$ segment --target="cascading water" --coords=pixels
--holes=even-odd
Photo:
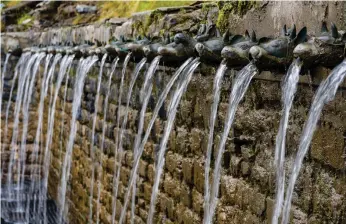
[[[296,59],[291,65],[282,83],[282,100],[283,110],[278,132],[276,138],[275,156],[276,176],[276,198],[272,220],[272,224],[277,224],[279,218],[284,197],[285,170],[284,169],[285,152],[286,134],[287,129],[290,110],[293,102],[294,96],[296,92],[299,79],[299,75],[302,65],[299,59]]]
[[[92,223],[92,216],[93,194],[94,182],[95,168],[95,164],[94,145],[94,137],[96,122],[99,97],[101,84],[102,78],[103,69],[106,59],[108,55],[104,54],[101,61],[100,69],[98,77],[98,81],[94,106],[94,112],[92,125],[91,140],[90,147],[91,163],[92,161],[91,170],[91,179],[90,186],[89,205],[89,223]]]
[[[18,156],[19,151],[17,146],[18,134],[19,118],[23,100],[24,99],[26,87],[29,81],[27,79],[29,75],[32,66],[39,55],[40,54],[34,54],[22,68],[20,74],[18,83],[17,98],[14,110],[14,117],[12,135],[12,139],[10,145],[11,153],[9,162],[7,178],[8,190],[9,196],[12,197],[14,196],[14,190],[15,190],[12,185],[13,181],[13,177],[12,173],[13,165],[16,156],[17,158]],[[19,188],[19,183],[17,183],[17,184]]]
[[[103,113],[104,115],[102,127],[101,143],[100,150],[100,154],[99,163],[100,171],[98,175],[97,176],[97,200],[96,205],[97,203],[96,216],[96,223],[99,224],[100,205],[101,185],[101,181],[103,170],[103,160],[102,156],[104,149],[104,141],[106,129],[106,124],[108,109],[109,99],[109,95],[111,87],[112,79],[113,75],[115,72],[119,59],[120,58],[116,58],[113,62],[113,66],[112,66],[110,74],[108,74],[109,77],[108,81],[106,94],[104,102],[104,109]]]
[[[25,53],[27,54],[23,54],[19,60],[15,68],[14,76],[13,79],[13,83],[11,87],[8,103],[7,101],[7,104],[5,118],[4,140],[5,143],[8,143],[8,121],[9,113],[11,105],[13,92],[15,87],[15,82],[17,79],[18,74],[22,71],[23,71],[22,67],[24,67],[28,61],[27,59],[29,59],[30,55],[30,53]],[[5,189],[1,189],[1,196],[3,196],[4,195],[3,190]],[[1,179],[3,178],[3,174],[5,173],[1,173]],[[3,146],[1,150],[5,150],[3,148]]]
[[[50,158],[50,154],[51,154],[49,149],[51,148],[52,139],[54,128],[56,100],[57,101],[59,91],[63,80],[66,74],[66,71],[72,62],[74,58],[74,54],[69,56],[65,55],[64,58],[65,60],[62,61],[55,86],[55,90],[53,99],[52,103],[48,120],[48,130],[45,145],[43,165],[43,184],[42,189],[43,191],[41,196],[44,200],[47,196],[48,178],[49,174]],[[44,224],[45,223],[47,223],[47,219],[46,214],[47,214],[46,207],[46,203],[43,203]]]
[[[40,53],[34,65],[31,76],[32,76],[30,82],[28,80],[26,88],[26,92],[24,96],[23,104],[22,109],[23,118],[22,127],[22,132],[20,150],[20,156],[18,162],[18,175],[17,173],[18,182],[20,185],[22,190],[24,186],[24,177],[26,157],[26,143],[28,127],[29,115],[29,107],[32,99],[32,95],[36,78],[37,72],[38,69],[41,61],[46,55],[45,53]]]
[[[65,113],[67,92],[68,88],[68,86],[70,78],[70,70],[72,66],[73,62],[72,64],[71,62],[67,69],[65,83],[64,93],[63,97],[63,101],[62,112]],[[64,128],[65,116],[62,116],[61,121],[60,130],[59,147],[59,161],[64,162],[62,161],[62,157],[63,139],[63,132]]]
[[[48,67],[53,56],[52,54],[48,54],[46,57],[45,63],[45,67],[43,75],[41,82],[40,94],[40,98],[38,108],[38,119],[37,126],[34,143],[33,154],[33,161],[37,161],[39,159],[38,158],[34,156],[38,156],[40,140],[42,129],[43,112],[44,106],[44,100],[47,94],[47,90],[49,85],[50,76],[49,78],[48,74],[52,75],[48,72]],[[35,186],[33,182],[32,188],[36,187]],[[31,175],[35,173],[33,172]],[[34,178],[29,178],[32,179]]]
[[[11,55],[10,53],[7,53],[6,56],[3,70],[1,71],[0,84],[0,129],[2,126],[2,115],[1,117],[2,111],[2,103],[4,84],[4,78],[6,74],[7,69],[8,61]],[[2,184],[2,161],[0,157],[0,201],[2,197],[1,198],[2,188],[1,190]],[[0,133],[0,153],[2,153],[2,130]],[[0,204],[0,214],[1,216],[1,208],[1,201]]]
[[[8,63],[9,59],[11,55],[10,53],[7,53],[6,56],[3,69],[1,73],[0,82],[0,116],[2,112],[2,100],[4,84],[4,78],[6,74]],[[0,151],[2,148],[2,133],[0,133]],[[0,119],[0,126],[1,128],[2,121],[1,116]],[[0,171],[0,178],[1,176],[1,169]],[[1,185],[1,178],[0,180],[0,187]],[[1,164],[1,159],[0,161],[0,166]]]
[[[40,151],[40,144],[43,144],[40,140],[42,132],[42,126],[44,105],[44,101],[48,91],[49,86],[51,86],[52,81],[56,66],[62,57],[61,54],[58,54],[54,56],[53,62],[49,70],[47,75],[45,74],[44,73],[44,77],[45,75],[43,83],[44,87],[41,90],[38,115],[39,122],[36,131],[34,146],[33,153],[32,151],[33,156],[33,160],[37,162],[39,164],[37,165],[42,164],[40,160],[39,162],[38,156]],[[33,176],[38,174],[38,169],[36,168],[31,171],[30,177],[31,181],[30,186],[30,190],[29,195],[33,195],[34,198],[38,194],[39,205],[41,203],[40,202],[45,200],[45,198],[42,198],[41,190],[42,192],[42,187],[41,183],[38,182],[40,181],[35,181],[33,180],[38,179]],[[27,204],[26,213],[27,220],[30,212],[30,205],[28,200]],[[33,209],[34,213],[38,212],[37,211],[36,204],[35,204]],[[49,62],[49,60],[48,59],[48,63],[46,60],[46,67]],[[34,216],[35,219],[38,216]],[[47,56],[50,57],[50,55]]]
[[[217,71],[214,79],[213,90],[213,102],[211,108],[211,113],[209,121],[209,132],[207,150],[205,164],[205,186],[204,207],[204,211],[208,211],[209,209],[209,200],[210,196],[209,183],[209,174],[211,158],[213,142],[214,130],[215,123],[220,96],[220,91],[221,87],[222,79],[227,69],[226,63],[221,63]],[[205,212],[204,214],[204,218],[206,221],[207,212]]]
[[[116,145],[117,148],[115,154],[115,162],[117,159],[117,157],[119,157],[118,164],[118,166],[115,178],[115,183],[113,195],[115,201],[113,210],[114,216],[115,218],[116,206],[116,201],[117,197],[120,178],[121,164],[124,156],[123,143],[124,132],[126,128],[128,116],[129,105],[132,93],[133,88],[140,72],[146,61],[146,58],[143,58],[137,65],[133,74],[131,78],[130,85],[127,96],[126,101],[126,106],[125,108],[123,120],[120,130],[118,130],[118,134],[117,139],[119,139],[118,141],[118,145]],[[120,111],[120,107],[119,106],[118,111]]]
[[[302,165],[303,160],[309,148],[316,126],[321,114],[324,105],[334,99],[337,89],[344,79],[346,74],[346,61],[344,60],[343,62],[333,69],[331,73],[320,85],[314,97],[314,99],[310,109],[308,119],[305,124],[301,137],[296,158],[292,168],[291,176],[290,177],[288,187],[286,191],[286,196],[283,210],[282,223],[285,224],[289,223],[292,196],[294,188],[295,183]]]
[[[8,134],[8,118],[11,105],[13,92],[16,85],[15,86],[15,82],[17,79],[18,75],[22,69],[22,68],[27,61],[30,56],[30,53],[25,53],[24,55],[23,53],[17,64],[15,68],[14,76],[13,79],[13,83],[11,87],[9,98],[6,109],[5,120],[4,140],[7,144],[8,137],[7,132]]]
[[[18,142],[18,138],[19,130],[18,132],[19,120],[20,112],[22,107],[23,122],[22,123],[23,128],[22,133],[25,133],[24,139],[21,135],[21,141],[22,145],[26,137],[27,125],[29,117],[29,107],[31,100],[32,93],[32,89],[34,84],[38,67],[41,61],[44,57],[46,53],[34,54],[27,63],[21,69],[19,80],[18,82],[17,99],[15,107],[15,111],[13,131],[11,143],[10,148],[11,152],[7,176],[7,180],[8,188],[7,187],[8,200],[6,201],[11,201],[15,202],[15,207],[11,212],[7,211],[8,219],[13,221],[24,221],[25,219],[24,214],[25,204],[25,197],[24,185],[20,183],[24,180],[24,171],[23,173],[23,177],[21,177],[21,169],[23,169],[23,164],[25,161],[24,155],[26,155],[25,151],[22,146],[19,149]],[[16,186],[13,186],[13,181],[15,178],[13,170],[15,168],[18,170],[17,177]],[[15,160],[17,160],[16,167],[15,166]],[[25,55],[24,57],[30,57]]]
[[[74,85],[74,89],[72,109],[72,117],[71,121],[70,134],[66,151],[64,161],[62,168],[62,173],[60,186],[59,193],[60,213],[59,215],[61,224],[63,220],[63,213],[68,211],[65,208],[65,203],[68,178],[68,176],[70,173],[72,155],[74,142],[77,129],[76,122],[79,108],[81,104],[81,99],[86,75],[90,69],[98,60],[98,56],[90,56],[85,59],[81,59],[78,66],[76,79]]]
[[[149,137],[152,128],[160,110],[170,90],[176,81],[188,64],[190,64],[193,58],[189,58],[183,63],[175,73],[166,86],[159,97],[159,98],[152,114],[152,117],[150,121],[140,145],[137,150],[137,155],[134,159],[134,163],[131,172],[130,178],[127,187],[127,191],[125,195],[124,200],[123,208],[127,208],[127,205],[130,199],[131,190],[136,180],[139,165],[140,159],[143,153],[144,149],[144,147]],[[125,214],[126,211],[121,212]]]
[[[254,75],[258,73],[256,66],[252,63],[250,63],[240,71],[237,74],[233,84],[231,94],[230,93],[229,105],[226,117],[224,129],[219,145],[217,152],[217,157],[215,163],[213,175],[213,183],[211,188],[211,192],[209,204],[209,209],[208,213],[205,217],[204,223],[208,224],[211,223],[214,215],[217,203],[217,199],[219,188],[219,184],[221,173],[221,159],[224,152],[226,141],[231,127],[235,116],[236,110],[248,87]]]
[[[153,215],[155,211],[155,206],[158,190],[160,179],[162,172],[165,160],[164,156],[166,151],[166,146],[168,142],[169,136],[173,126],[178,106],[182,96],[186,90],[187,86],[189,83],[195,70],[199,64],[199,60],[195,59],[189,66],[183,74],[181,81],[177,87],[175,92],[171,100],[168,111],[168,117],[167,122],[164,129],[163,136],[161,141],[160,146],[157,162],[153,188],[151,196],[151,200],[148,217],[147,223],[153,223]]]
[[[122,70],[120,83],[119,90],[118,101],[117,116],[116,127],[119,132],[120,122],[120,110],[122,97],[123,87],[124,80],[126,71],[127,65],[130,59],[131,55],[131,53],[128,53],[123,63],[123,68]],[[113,189],[112,208],[112,224],[114,224],[115,220],[116,203],[116,199],[115,195],[117,194],[116,191],[116,172],[117,152],[119,139],[119,135],[117,135],[116,137],[115,148],[116,146],[115,151],[114,156],[115,154],[114,165],[113,185]]]
[[[154,58],[145,75],[145,79],[142,87],[140,93],[143,98],[144,96],[144,99],[142,103],[142,108],[141,108],[139,120],[137,134],[135,140],[133,151],[134,151],[134,157],[136,157],[137,153],[137,148],[139,145],[143,129],[145,114],[146,109],[148,104],[149,98],[151,94],[152,88],[152,78],[156,71],[160,60],[162,58],[159,56],[155,58]],[[125,217],[127,204],[125,208],[125,206],[123,207],[119,221],[119,223],[122,223]],[[136,187],[134,183],[133,188],[132,196],[135,197],[135,191]],[[134,218],[134,214],[132,214],[131,218],[131,222],[132,224]],[[132,210],[133,206],[131,206]],[[134,203],[134,201],[131,202]],[[134,212],[133,210],[132,213]]]

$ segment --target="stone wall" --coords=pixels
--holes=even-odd
[[[275,140],[281,113],[281,90],[280,81],[283,75],[273,71],[263,71],[255,77],[238,109],[233,127],[228,139],[224,156],[221,183],[220,198],[215,218],[215,223],[269,223],[274,204],[275,177],[273,161]],[[161,182],[155,223],[201,223],[203,215],[204,169],[204,157],[207,143],[208,124],[212,99],[212,83],[217,68],[202,64],[195,74],[180,104],[166,155],[166,162]],[[325,106],[312,144],[306,158],[295,189],[292,212],[292,223],[346,223],[346,179],[345,175],[346,135],[346,81],[337,92],[335,100]],[[258,36],[263,36],[277,34],[283,24],[297,23],[298,30],[305,24],[310,33],[318,33],[321,20],[334,21],[339,27],[344,28],[344,2],[264,2],[259,6],[248,11],[243,16],[231,15],[229,27],[232,33],[243,33],[245,29],[257,28]],[[78,129],[73,154],[68,193],[70,223],[86,223],[89,211],[89,192],[91,172],[90,145],[91,124],[96,87],[97,67],[88,76],[84,90],[81,112],[78,121]],[[2,33],[1,49],[19,45],[24,48],[33,43],[53,44],[71,39],[81,44],[84,40],[107,42],[110,37],[122,34],[130,36],[138,33],[133,24],[148,17],[147,13],[135,14],[128,20],[110,20],[100,24],[93,24],[86,26],[49,29],[41,32],[11,33]],[[111,214],[113,171],[117,112],[120,109],[123,117],[125,95],[121,107],[118,109],[116,100],[121,66],[117,69],[113,82],[108,113],[105,149],[101,157],[100,148],[100,134],[102,125],[106,75],[111,66],[107,63],[107,68],[104,73],[102,91],[96,128],[97,162],[102,158],[103,166],[101,201],[101,223],[111,223]],[[318,85],[331,71],[320,66],[310,70],[311,76],[302,75],[290,117],[287,141],[286,170],[288,176],[312,99]],[[61,165],[69,134],[72,104],[72,84],[70,82],[65,112],[62,108],[63,87],[57,103],[56,123],[54,131],[49,183],[49,193],[56,199],[60,180]],[[142,223],[146,221],[155,170],[155,153],[165,121],[158,118],[140,163],[136,209],[136,223]],[[215,21],[217,14],[215,7],[207,12],[201,7],[194,6],[177,12],[171,9],[164,9],[165,16],[157,23],[150,24],[146,29],[152,34],[167,30],[171,32],[185,31],[194,33],[197,29],[195,17],[199,22],[207,17]],[[142,77],[136,84],[131,105],[125,144],[126,156],[122,163],[119,194],[116,207],[121,209],[133,158],[132,145],[138,118],[138,98]],[[214,141],[216,146],[222,133],[234,71],[230,71],[224,78]],[[160,91],[171,76],[175,69],[160,67],[154,89],[153,105]],[[173,26],[168,22],[178,18],[180,13],[186,14],[185,20]],[[33,113],[29,131],[29,136],[35,132],[35,113]],[[127,73],[125,89],[128,88],[129,78],[134,65],[130,63]],[[146,125],[151,118],[152,104],[146,113]],[[96,186],[94,186],[94,215],[96,208]],[[32,107],[34,111],[37,102],[33,101]],[[70,74],[75,74],[75,65]],[[63,127],[63,136],[58,135]],[[28,138],[28,149],[32,143]],[[100,171],[98,167],[95,179]]]
[[[269,223],[272,211],[275,186],[275,171],[273,165],[275,142],[282,107],[280,103],[281,94],[280,81],[282,75],[266,71],[255,77],[237,111],[236,119],[228,140],[223,158],[220,199],[217,210],[215,223]],[[204,170],[204,157],[207,143],[208,123],[212,98],[212,86],[214,74],[210,69],[203,68],[196,72],[180,104],[174,128],[170,136],[164,171],[161,180],[159,197],[157,203],[156,223],[201,223],[203,214]],[[346,109],[345,89],[341,88],[338,92],[335,100],[325,107],[309,153],[306,158],[296,186],[293,200],[292,223],[343,223],[346,219],[346,207],[345,151]],[[70,223],[86,223],[89,212],[89,191],[91,172],[90,145],[91,121],[96,85],[97,68],[88,75],[84,91],[82,108],[78,122],[78,130],[73,153],[70,186],[68,194]],[[287,139],[287,148],[286,165],[288,175],[298,145],[301,132],[315,91],[321,77],[326,77],[328,70],[321,68],[312,76],[311,82],[307,82],[309,76],[302,76],[291,113]],[[120,67],[115,76],[108,113],[105,149],[102,155],[103,165],[101,200],[101,219],[103,223],[111,223],[111,213],[114,154],[115,145],[117,104],[116,100],[117,90],[116,85],[119,81]],[[165,119],[157,119],[154,130],[142,156],[139,170],[138,191],[136,203],[136,223],[145,223],[148,212],[155,168],[155,150],[158,145]],[[55,133],[60,131],[62,117],[64,116],[64,134],[62,138],[55,134],[53,140],[49,187],[50,196],[56,197],[63,155],[59,154],[60,143],[65,149],[68,139],[71,115],[72,83],[69,87],[66,110],[56,113]],[[132,165],[132,145],[138,117],[138,93],[142,82],[141,78],[136,84],[129,113],[128,128],[126,132],[124,146],[126,154],[122,163],[119,193],[117,208],[122,208],[122,203]],[[234,71],[230,71],[224,78],[216,128],[215,143],[217,145],[223,130],[224,121]],[[98,112],[96,131],[96,163],[100,162],[100,138],[102,125],[105,88],[103,86]],[[161,68],[155,75],[161,79],[156,82],[154,100],[175,69]],[[133,64],[131,64],[126,75],[127,88]],[[96,213],[96,185],[94,190],[94,216]],[[146,125],[151,117],[151,108],[146,114]],[[58,99],[57,110],[61,111],[62,99]],[[125,95],[120,110],[124,111]],[[98,167],[96,177],[101,171]],[[103,84],[107,80],[104,75]]]

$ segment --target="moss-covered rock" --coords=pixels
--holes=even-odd
[[[229,14],[231,14],[241,16],[245,15],[247,11],[257,6],[257,2],[255,1],[244,1],[240,0],[242,1],[220,1],[218,2],[219,12],[216,24],[219,29],[223,32],[227,29],[229,21],[228,22]]]

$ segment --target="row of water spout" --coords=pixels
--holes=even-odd
[[[53,223],[63,223],[67,221],[68,207],[67,196],[69,179],[73,157],[74,144],[78,126],[78,114],[81,106],[84,85],[87,75],[91,69],[100,59],[97,54],[102,54],[101,64],[97,80],[97,90],[95,99],[90,140],[91,172],[91,179],[89,205],[89,223],[100,223],[100,201],[102,162],[109,92],[113,76],[120,76],[120,81],[117,99],[118,109],[116,120],[117,136],[114,150],[115,160],[114,164],[112,210],[112,223],[116,222],[116,213],[120,214],[119,223],[125,223],[129,201],[131,210],[130,222],[134,224],[136,196],[139,163],[160,110],[170,93],[171,98],[167,107],[167,118],[159,144],[155,166],[155,174],[147,220],[147,223],[153,223],[160,181],[163,170],[169,137],[172,130],[180,102],[202,58],[186,58],[173,75],[160,94],[146,129],[144,131],[144,120],[154,84],[153,80],[160,62],[164,57],[156,54],[145,73],[141,73],[146,67],[147,58],[143,58],[136,66],[130,77],[126,76],[129,60],[136,52],[126,53],[122,71],[118,72],[116,68],[119,62],[119,57],[115,57],[108,75],[101,140],[101,158],[97,158],[95,143],[95,131],[97,111],[102,79],[103,70],[107,57],[113,53],[109,48],[103,47],[93,48],[80,46],[76,48],[64,47],[30,48],[23,51],[14,71],[14,83],[11,88],[10,99],[15,87],[17,94],[11,120],[13,124],[12,135],[8,133],[8,124],[10,117],[11,100],[7,102],[4,131],[1,135],[2,142],[10,142],[10,156],[6,176],[2,168],[1,175],[6,177],[6,190],[2,182],[1,200],[8,202],[15,201],[16,221],[24,223],[33,222],[50,224],[45,201],[48,197],[48,184],[57,100],[64,81],[68,82],[73,60],[78,59],[77,71],[73,89],[73,99],[67,149],[61,149],[66,155],[61,159],[62,165],[58,196],[58,211]],[[276,200],[272,222],[277,224],[282,214],[281,223],[288,224],[293,190],[305,155],[308,149],[323,106],[334,98],[336,91],[346,74],[346,62],[342,61],[320,85],[315,96],[303,131],[287,189],[285,195],[285,142],[288,120],[303,63],[300,59],[295,59],[289,68],[282,84],[282,100],[283,112],[276,140],[275,156],[276,174]],[[222,168],[221,163],[228,135],[234,122],[237,108],[245,94],[254,76],[259,73],[256,62],[252,61],[240,70],[235,77],[230,92],[227,114],[224,123],[224,128],[218,148],[214,148],[213,140],[222,80],[228,68],[228,64],[223,60],[216,73],[213,86],[213,101],[211,108],[207,151],[205,157],[205,190],[203,223],[212,223],[218,202],[219,188]],[[141,95],[139,119],[137,121],[137,130],[133,146],[133,162],[128,183],[123,183],[127,188],[122,208],[117,206],[121,167],[125,152],[124,141],[133,89],[140,74],[145,74],[144,81],[140,88]],[[30,177],[25,176],[26,158],[26,140],[31,109],[36,109],[38,113],[37,126],[33,154],[35,159],[39,160],[39,152],[43,153],[41,164],[43,165],[37,172],[33,170]],[[33,108],[32,100],[35,82],[41,86],[37,108]],[[127,94],[124,114],[120,114],[125,82],[128,78],[130,85]],[[7,54],[1,78],[1,96],[3,95],[4,78],[7,72],[7,65],[11,55]],[[97,189],[97,213],[93,215],[93,194],[95,185]],[[47,122],[47,133],[45,141],[42,142],[43,122]],[[213,170],[211,170],[211,151],[217,152]],[[48,101],[48,120],[44,121],[45,101]],[[177,49],[172,45],[170,49],[157,48],[170,54]],[[44,71],[41,78],[37,68],[44,63]],[[98,163],[101,170],[95,183],[95,175]],[[43,177],[38,181],[34,181],[36,172]],[[30,182],[28,191],[24,191],[27,178]],[[64,104],[65,105],[67,84],[65,85]],[[0,112],[4,104],[1,97],[0,104]],[[185,38],[182,36],[177,36],[177,41]],[[64,135],[60,132],[60,142]],[[213,178],[210,184],[211,171]],[[32,204],[33,199],[39,202]],[[13,175],[16,169],[18,175]],[[5,147],[1,147],[2,153]],[[1,212],[2,218],[5,212]],[[9,219],[14,217],[5,216]]]

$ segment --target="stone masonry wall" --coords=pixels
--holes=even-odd
[[[215,223],[270,223],[274,200],[275,180],[274,157],[275,139],[281,114],[281,90],[280,81],[283,75],[272,71],[262,71],[253,81],[239,106],[223,157],[223,165],[220,189],[220,198],[215,217]],[[204,171],[204,158],[207,142],[208,126],[212,97],[212,85],[216,69],[202,64],[194,75],[180,104],[166,155],[166,162],[159,189],[155,223],[201,223],[203,215]],[[345,175],[346,145],[346,81],[338,91],[334,101],[325,106],[308,154],[305,159],[293,196],[292,223],[346,223],[346,179]],[[335,22],[340,30],[345,28],[344,3],[338,2],[262,2],[257,7],[247,11],[243,16],[230,14],[228,27],[232,33],[240,33],[254,28],[259,37],[278,34],[283,24],[291,25],[296,22],[298,29],[306,25],[310,34],[318,33],[321,21]],[[91,171],[90,146],[91,125],[97,81],[98,68],[95,68],[87,77],[78,124],[78,129],[73,154],[68,193],[70,223],[87,223],[89,208],[89,195]],[[65,41],[70,37],[77,45],[86,40],[108,42],[110,37],[122,35],[131,36],[139,34],[134,25],[139,21],[147,21],[149,13],[139,13],[126,20],[111,19],[100,24],[92,24],[85,26],[47,29],[40,32],[2,33],[1,47],[3,51],[17,45],[23,48],[35,43],[54,44]],[[120,109],[116,103],[121,66],[119,65],[113,81],[107,118],[107,127],[104,154],[100,153],[100,138],[102,126],[106,76],[104,75],[96,128],[96,164],[102,157],[103,165],[101,200],[101,223],[111,223],[112,192],[115,137],[118,131],[116,127],[117,110],[121,110],[122,118],[124,114],[125,94]],[[310,70],[311,76],[302,76],[290,115],[289,127],[287,135],[286,174],[289,175],[304,124],[317,86],[328,74],[330,70],[320,67]],[[57,102],[49,182],[49,192],[52,197],[57,199],[61,172],[61,166],[69,134],[73,94],[73,83],[69,83],[66,108],[63,112],[62,99],[64,88],[60,90],[60,97]],[[156,121],[155,126],[140,162],[137,199],[136,204],[136,223],[145,223],[149,208],[151,191],[155,172],[155,154],[165,120],[162,113],[161,118]],[[216,22],[218,10],[215,6],[206,11],[201,5],[177,10],[173,9],[158,10],[165,16],[146,27],[148,33],[157,35],[162,32],[196,32],[200,22],[207,19]],[[123,199],[132,165],[132,145],[138,119],[139,101],[139,90],[144,79],[141,75],[134,90],[124,144],[126,154],[122,163],[119,193],[117,204],[118,209],[122,208]],[[234,71],[230,71],[224,76],[214,141],[216,146],[222,133]],[[146,126],[149,121],[158,95],[173,73],[174,69],[161,66],[156,75],[153,98],[146,114]],[[31,149],[36,128],[35,110],[38,101],[33,100],[28,133],[27,150]],[[126,76],[125,95],[128,87],[129,80],[134,64],[130,63]],[[94,191],[94,216],[96,213],[96,185]],[[104,74],[108,74],[111,65],[107,64]],[[6,160],[8,152],[2,152],[2,159]],[[101,172],[97,165],[95,180]],[[71,72],[73,78],[76,69],[75,65]],[[45,110],[43,119],[47,120],[47,111]],[[35,98],[37,99],[39,88],[37,86]],[[44,136],[46,132],[46,122],[44,122]],[[12,69],[16,66],[14,58]],[[61,127],[64,133],[60,137]]]
[[[4,77],[3,98],[1,110],[1,164],[3,179],[2,178],[3,183],[6,183],[10,156],[11,142],[14,126],[13,122],[14,118],[14,113],[15,103],[17,96],[17,91],[18,81],[14,82],[14,73],[15,67],[18,61],[18,57],[11,56],[9,60],[6,73]],[[39,103],[40,85],[37,84],[42,82],[44,67],[39,67],[35,82],[33,93],[28,115],[29,116],[27,133],[26,138],[26,156],[25,179],[40,179],[39,169],[43,160],[43,156],[41,151],[38,152],[38,158],[35,159],[34,150],[34,142],[36,133],[38,116],[37,110]],[[19,149],[21,142],[23,130],[23,115],[22,112],[19,116],[18,139],[14,146],[15,150]],[[18,162],[19,154],[16,150],[14,157],[15,160],[13,168],[13,181],[17,182]],[[45,109],[43,115],[45,121],[47,121],[48,117],[47,115],[48,111],[49,99],[46,97],[45,104]],[[42,140],[46,139],[47,123],[48,122],[43,122],[42,130],[43,130]],[[6,116],[6,111],[10,102],[10,104],[8,116],[7,137],[5,136]],[[13,84],[15,84],[11,100],[9,99],[10,95],[10,91]],[[4,61],[4,57],[1,61],[1,71],[3,71]],[[40,62],[44,65],[44,59]],[[46,144],[43,140],[41,143]]]
[[[280,80],[283,75],[264,71],[253,80],[237,111],[235,122],[229,136],[223,158],[220,198],[214,223],[269,223],[274,203],[275,173],[273,164],[276,133],[279,125],[281,106],[280,101],[281,95]],[[204,158],[207,142],[208,124],[212,99],[212,86],[215,69],[202,68],[198,69],[188,87],[187,91],[180,104],[165,158],[166,162],[159,189],[155,223],[201,223],[203,214],[204,170]],[[293,200],[292,223],[344,223],[346,218],[345,137],[346,125],[345,121],[346,111],[345,89],[341,88],[338,92],[335,100],[325,107],[309,153],[306,158],[295,189]],[[89,192],[91,172],[90,143],[94,98],[96,90],[98,67],[88,75],[85,85],[81,112],[78,122],[78,129],[73,153],[70,183],[68,194],[70,223],[86,223],[89,211]],[[111,223],[111,214],[113,171],[116,129],[116,116],[118,108],[124,113],[125,98],[133,63],[127,71],[125,89],[121,109],[117,107],[116,99],[121,68],[117,69],[110,94],[110,103],[107,118],[107,127],[104,153],[102,154],[103,166],[101,201],[101,223]],[[311,74],[312,80],[307,76],[302,76],[290,117],[287,139],[286,173],[289,174],[304,123],[307,118],[309,108],[318,83],[330,72],[326,69],[319,68]],[[157,119],[155,126],[140,162],[137,199],[136,204],[136,223],[145,223],[148,212],[155,168],[155,150],[158,145],[165,119]],[[64,130],[62,138],[54,133],[49,183],[49,191],[52,197],[57,197],[57,187],[60,181],[61,163],[68,139],[70,124],[72,103],[72,82],[68,90],[66,112],[62,111],[62,97],[57,104],[55,133],[60,133],[61,120],[64,116]],[[126,154],[122,163],[117,209],[122,208],[133,157],[132,151],[134,135],[138,118],[138,94],[142,81],[142,77],[137,81],[132,99],[124,145]],[[223,130],[224,120],[234,71],[230,71],[224,77],[214,140],[216,146]],[[174,69],[160,67],[156,74],[155,88],[152,103],[146,114],[146,126],[151,117],[151,111],[159,92],[168,81]],[[106,77],[104,75],[96,128],[96,164],[100,161],[100,139],[102,127],[105,86]],[[94,190],[94,219],[96,212],[96,184]],[[101,171],[98,166],[95,181]],[[60,155],[60,143],[63,149]]]

